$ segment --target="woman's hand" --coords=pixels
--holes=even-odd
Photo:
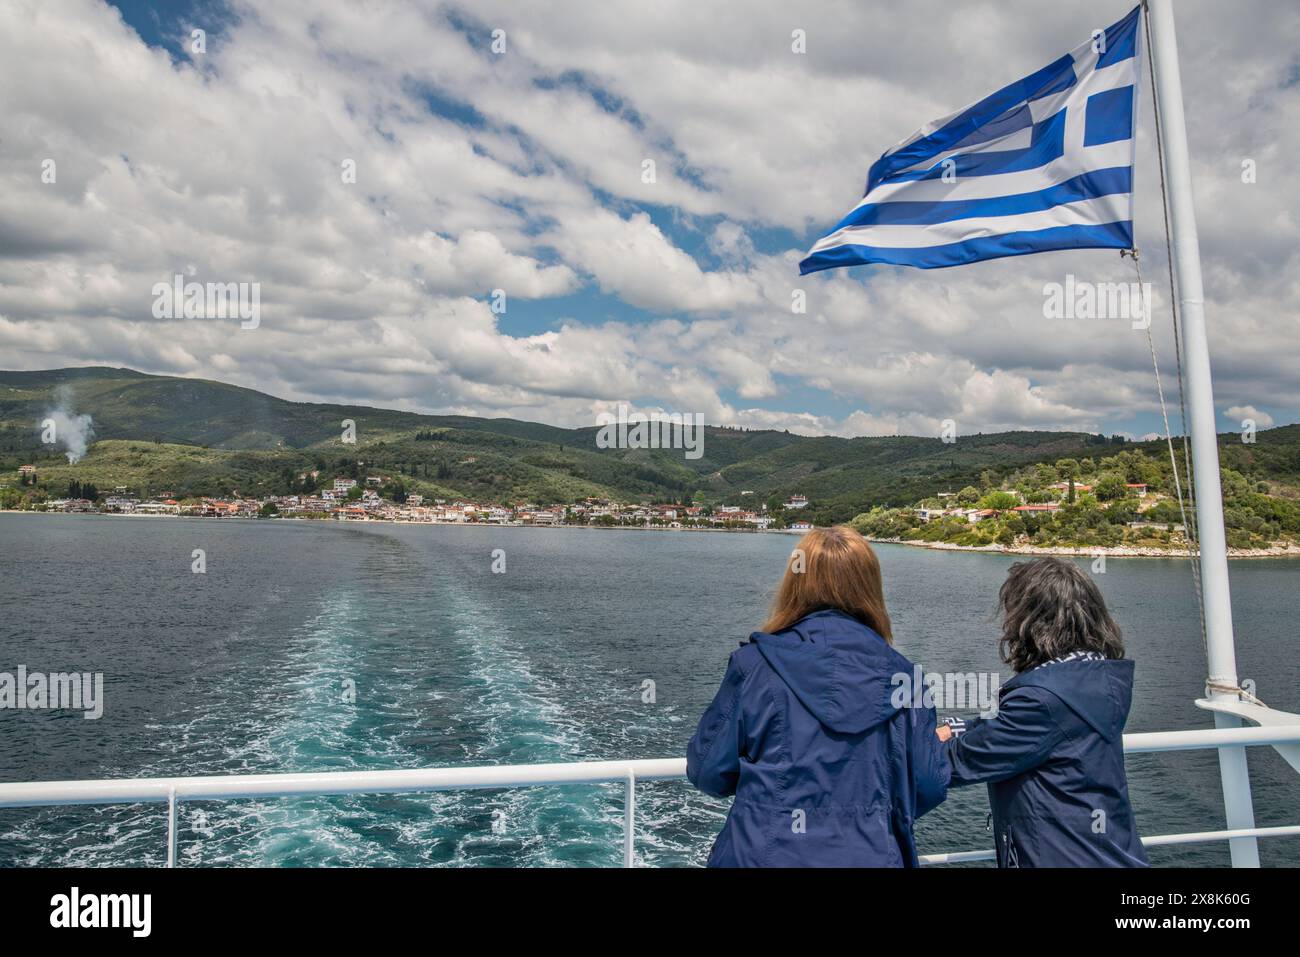
[[[947,724],[941,724],[936,727],[936,734],[941,742],[946,742],[954,736],[951,729]]]

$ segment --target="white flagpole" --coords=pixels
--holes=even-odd
[[[1144,0],[1148,8],[1156,102],[1159,110],[1172,239],[1172,254],[1181,322],[1185,379],[1194,471],[1210,699],[1236,700],[1236,695],[1226,689],[1238,685],[1229,583],[1216,422],[1204,312],[1200,255],[1194,209],[1172,0]],[[1218,749],[1227,829],[1254,828],[1254,819],[1244,747]],[[1256,838],[1231,839],[1230,846],[1233,867],[1259,867]],[[1240,727],[1241,719],[1215,710],[1217,727]]]

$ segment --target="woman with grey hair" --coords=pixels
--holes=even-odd
[[[966,722],[964,729],[939,727],[951,768],[950,788],[986,782],[988,787],[999,867],[1143,867],[1149,864],[1137,830],[1129,797],[1124,764],[1122,734],[1131,703],[1134,663],[1125,659],[1122,637],[1095,583],[1073,563],[1052,557],[1014,564],[998,595],[1002,620],[1001,655],[1017,674],[1002,687],[995,716]]]

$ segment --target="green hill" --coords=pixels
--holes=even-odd
[[[853,518],[852,525],[868,537],[978,547],[1128,547],[1158,551],[1181,550],[1188,545],[1166,443],[1146,443],[1102,456],[1043,461],[1008,473],[996,485],[990,476],[982,487],[965,487],[952,496],[923,498],[912,507],[890,508],[878,506]],[[1245,551],[1280,548],[1293,549],[1300,541],[1300,493],[1277,466],[1289,459],[1281,450],[1297,438],[1295,428],[1272,431],[1265,452],[1239,441],[1224,445],[1221,452],[1224,522],[1229,547]]]
[[[962,436],[953,444],[922,437],[843,438],[801,436],[779,431],[707,427],[702,458],[688,461],[679,450],[597,449],[595,427],[568,429],[504,418],[428,415],[361,406],[291,402],[248,389],[208,380],[148,375],[126,369],[93,367],[29,372],[0,372],[0,483],[18,486],[18,465],[36,463],[39,483],[52,495],[63,494],[70,481],[95,484],[101,490],[123,485],[147,494],[284,494],[305,489],[298,476],[318,469],[322,478],[383,473],[424,494],[496,501],[567,502],[590,496],[633,501],[775,502],[802,493],[813,503],[806,515],[820,523],[845,521],[874,505],[904,506],[941,491],[983,484],[1035,463],[1114,454],[1119,448],[1145,448],[1162,455],[1159,444],[1135,444],[1084,433],[1023,432]],[[1233,436],[1223,437],[1225,463],[1245,475],[1293,488],[1300,484],[1300,425],[1260,433],[1257,444],[1245,447]],[[39,423],[63,398],[69,411],[93,417],[94,439],[84,460],[70,465],[61,451],[40,443]],[[356,444],[342,442],[344,420],[355,422]]]

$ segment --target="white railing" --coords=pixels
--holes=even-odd
[[[167,867],[175,866],[177,808],[181,801],[275,797],[405,793],[470,789],[527,787],[590,783],[624,783],[625,791],[623,866],[633,867],[635,836],[635,786],[638,781],[684,779],[685,758],[395,770],[291,773],[10,783],[0,783],[0,808],[157,802],[168,804]],[[1293,746],[1300,743],[1300,725],[1192,730],[1130,734],[1123,736],[1126,754],[1254,746]],[[1144,845],[1150,846],[1230,840],[1238,838],[1300,835],[1300,825],[1167,834],[1143,838]],[[992,849],[921,855],[923,865],[993,860]]]

